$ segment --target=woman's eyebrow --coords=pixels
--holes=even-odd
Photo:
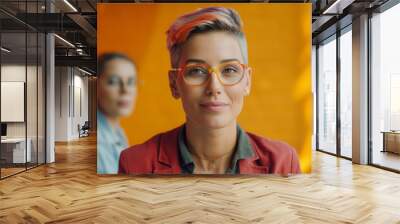
[[[207,63],[203,60],[199,59],[187,59],[185,62],[185,64],[192,63]]]
[[[232,59],[225,59],[221,61],[220,62],[220,63],[224,63],[228,62],[235,61],[239,62],[239,60],[235,58],[230,58]]]
[[[191,63],[207,63],[206,61],[199,59],[187,59],[185,62],[186,64]],[[233,61],[238,61],[239,63],[239,60],[235,58],[231,58],[229,59],[225,59],[220,61],[220,63],[230,62]]]

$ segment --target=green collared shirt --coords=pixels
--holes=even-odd
[[[238,125],[237,128],[237,140],[235,148],[235,152],[232,158],[231,162],[231,166],[226,170],[225,174],[239,174],[239,166],[238,162],[239,160],[254,156],[254,152],[250,143],[249,142],[247,135]],[[192,156],[188,148],[185,131],[186,129],[185,124],[180,130],[178,137],[178,141],[180,154],[180,164],[183,174],[193,174],[195,167],[194,160],[193,162]]]

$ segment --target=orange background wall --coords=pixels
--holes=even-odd
[[[124,53],[131,57],[137,65],[139,77],[138,97],[135,111],[131,117],[122,120],[122,126],[125,130],[130,145],[143,142],[159,132],[165,131],[181,125],[184,121],[184,113],[179,100],[173,99],[170,93],[167,73],[170,68],[168,52],[166,46],[166,31],[171,23],[181,15],[201,7],[216,6],[230,7],[238,11],[244,23],[244,30],[248,41],[249,55],[249,65],[253,68],[251,93],[245,100],[244,108],[239,118],[239,124],[246,130],[263,136],[282,140],[295,147],[300,156],[302,172],[310,172],[311,168],[312,105],[311,80],[311,4],[268,4],[262,3],[240,4],[175,4],[106,4],[98,4],[98,54],[111,51],[116,51]]]

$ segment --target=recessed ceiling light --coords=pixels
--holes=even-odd
[[[68,0],[64,0],[64,1],[74,12],[78,12],[78,11]]]
[[[12,51],[4,47],[1,47],[1,51],[3,51],[7,53],[10,53]]]
[[[56,34],[53,35],[65,43],[73,48],[75,48],[75,45],[74,45],[65,39],[60,36]]]
[[[85,70],[78,67],[77,66],[78,70],[79,70],[84,73],[90,76],[93,75],[93,74]]]
[[[342,14],[344,9],[354,2],[356,0],[336,0],[326,9],[321,13],[325,15],[328,14]]]

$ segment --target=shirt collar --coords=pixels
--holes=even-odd
[[[122,149],[126,148],[128,146],[126,138],[124,132],[120,126],[113,128],[109,122],[108,122],[106,117],[101,111],[97,110],[97,119],[99,123],[98,127],[100,131],[104,133],[104,137],[108,138],[109,141],[118,146]]]
[[[110,126],[107,121],[105,116],[98,108],[97,113],[97,119],[99,123],[99,125],[105,126],[108,130],[110,127]]]
[[[250,143],[247,135],[243,129],[242,130],[238,124],[237,127],[237,140],[235,148],[235,152],[232,158],[231,162],[231,166],[227,169],[226,174],[234,174],[239,172],[239,165],[238,160],[245,159],[254,156],[254,151]],[[185,124],[180,130],[178,136],[178,144],[180,155],[180,163],[183,173],[187,173],[192,174],[194,170],[194,164],[192,156],[188,148],[185,131],[186,129]]]
[[[186,139],[186,127],[184,124],[183,126],[180,130],[178,136],[178,145],[180,153],[180,162],[181,168],[183,173],[188,173],[192,174],[194,170],[194,164],[193,159],[190,152],[188,148],[188,145]]]

